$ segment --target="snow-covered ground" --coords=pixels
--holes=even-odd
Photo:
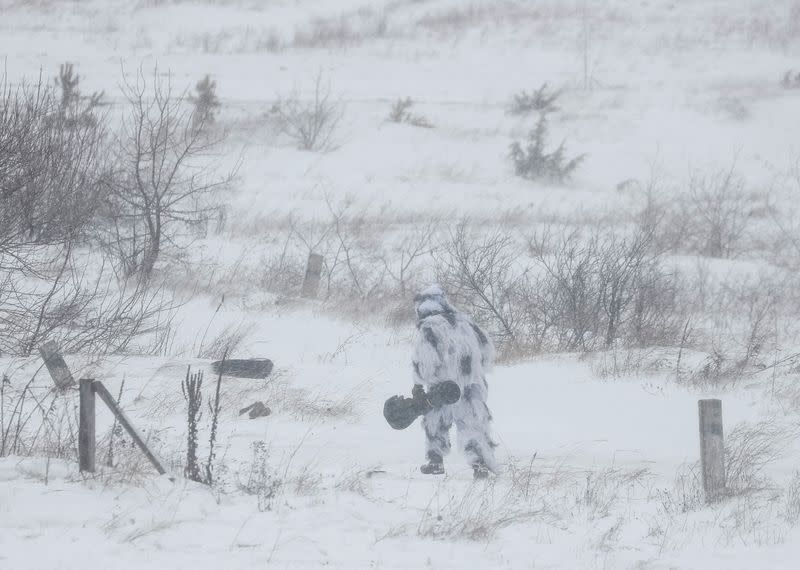
[[[222,102],[219,125],[230,133],[221,164],[240,163],[224,227],[195,243],[179,264],[160,271],[184,299],[162,356],[126,355],[96,361],[80,353],[66,357],[75,374],[102,380],[152,442],[176,478],[158,477],[123,437],[114,467],[84,477],[73,462],[24,455],[0,458],[0,568],[242,568],[254,565],[287,568],[684,568],[713,569],[796,568],[800,561],[800,488],[795,434],[800,404],[795,361],[748,373],[733,385],[703,388],[676,381],[677,348],[587,355],[556,354],[499,364],[489,378],[489,397],[504,473],[488,482],[473,482],[471,471],[456,452],[441,478],[420,475],[424,439],[418,424],[400,433],[388,428],[381,413],[385,398],[411,390],[412,294],[399,307],[408,315],[394,323],[314,302],[300,302],[262,291],[263,257],[280,248],[288,221],[315,224],[344,204],[376,221],[369,237],[380,250],[405,228],[432,219],[469,217],[480,226],[520,235],[542,223],[571,225],[621,224],[641,203],[631,181],[659,183],[667,194],[682,192],[692,173],[735,167],[749,187],[792,223],[798,188],[790,179],[799,153],[800,92],[779,85],[786,70],[800,71],[800,5],[795,1],[600,2],[514,1],[143,1],[104,0],[23,2],[0,0],[0,53],[9,79],[52,77],[64,61],[75,62],[85,91],[105,90],[108,102],[122,103],[121,76],[157,66],[181,90],[212,74]],[[194,358],[205,342],[225,334],[227,326],[246,331],[236,356],[267,356],[277,365],[268,380],[224,379],[214,485],[207,487],[182,478],[186,407],[180,385],[188,366],[206,371],[205,399],[212,398],[209,359]],[[742,422],[770,431],[780,452],[763,465],[761,489],[705,507],[695,465],[698,460],[697,399],[722,397],[726,433]],[[526,135],[533,119],[506,113],[512,94],[547,83],[564,91],[550,122],[554,141],[566,140],[568,154],[587,154],[584,163],[565,187],[516,178],[507,157],[509,143]],[[275,99],[293,91],[306,94],[321,71],[346,110],[329,152],[303,152],[275,131],[269,113]],[[723,276],[777,272],[757,233],[734,261],[675,256],[673,262]],[[34,393],[51,399],[41,360],[0,357],[0,369],[18,389],[35,374]],[[434,127],[428,130],[386,121],[393,100],[409,96]],[[251,420],[237,412],[257,399],[272,407],[272,416]],[[55,400],[69,423],[77,404],[76,392]],[[707,354],[682,351],[684,369],[700,368]],[[797,339],[786,336],[774,362],[797,351]],[[113,419],[100,410],[97,433],[107,435]],[[201,426],[201,443],[208,437],[207,411]],[[625,358],[624,374],[607,373]]]

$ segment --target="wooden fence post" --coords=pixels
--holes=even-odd
[[[105,403],[116,417],[119,422],[140,449],[160,474],[165,474],[166,470],[163,463],[159,457],[152,451],[148,447],[143,436],[136,429],[131,421],[119,406],[114,398],[103,384],[99,381],[91,382],[93,393],[97,394]],[[92,465],[94,465],[94,459],[92,459]]]
[[[44,361],[48,371],[58,389],[64,389],[73,386],[75,382],[72,375],[61,354],[55,341],[48,341],[39,347],[39,351]]]
[[[96,445],[95,422],[95,398],[92,379],[81,378],[79,382],[79,429],[78,438],[79,460],[79,467],[80,471],[95,472]]]
[[[320,283],[323,261],[323,256],[312,252],[309,255],[306,272],[301,292],[301,297],[306,298],[316,298],[317,296]]]
[[[707,503],[712,503],[723,497],[726,485],[722,412],[722,402],[718,399],[705,399],[698,402],[699,410],[700,445],[703,486]]]

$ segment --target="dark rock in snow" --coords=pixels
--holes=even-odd
[[[244,408],[239,411],[239,415],[249,412],[249,419],[255,419],[259,417],[265,417],[271,415],[271,409],[262,402],[258,401]]]

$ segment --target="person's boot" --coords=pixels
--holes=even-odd
[[[427,453],[428,463],[421,466],[420,469],[421,473],[428,475],[444,474],[443,459],[440,454],[431,451]]]
[[[473,464],[473,475],[475,480],[479,480],[488,479],[490,471],[487,467],[483,462]]]

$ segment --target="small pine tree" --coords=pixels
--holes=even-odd
[[[216,81],[211,80],[210,76],[206,75],[202,80],[198,81],[195,87],[195,94],[189,96],[189,100],[193,103],[195,108],[194,112],[193,121],[195,128],[201,128],[204,126],[213,124],[215,122],[217,110],[221,105],[216,94]]]
[[[104,92],[95,92],[89,96],[84,96],[80,89],[80,76],[75,73],[73,64],[68,62],[60,65],[59,74],[54,80],[55,86],[61,92],[60,111],[69,126],[86,125],[97,125],[96,109],[102,104]]]
[[[524,146],[518,141],[513,142],[510,149],[510,157],[514,164],[516,175],[529,180],[545,180],[563,183],[570,177],[584,159],[585,155],[580,155],[568,160],[565,155],[565,147],[563,141],[552,153],[546,150],[548,131],[546,117],[542,113],[536,126],[532,129]]]
[[[414,104],[413,100],[409,97],[397,99],[391,108],[388,119],[392,122],[409,124],[413,126],[424,128],[432,128],[433,126],[426,117],[411,112],[411,108]]]
[[[515,94],[509,109],[509,113],[513,115],[522,115],[537,111],[541,113],[547,113],[557,111],[558,107],[554,104],[560,96],[562,91],[549,91],[548,83],[546,82],[532,92],[522,91]]]
[[[79,88],[80,76],[74,73],[74,65],[68,62],[60,65],[59,74],[54,81],[56,85],[61,91],[61,106],[62,110],[67,108],[80,100],[80,93]]]
[[[413,100],[409,97],[398,99],[393,105],[390,111],[389,118],[390,121],[396,123],[404,123],[409,114],[409,110],[413,104]]]

